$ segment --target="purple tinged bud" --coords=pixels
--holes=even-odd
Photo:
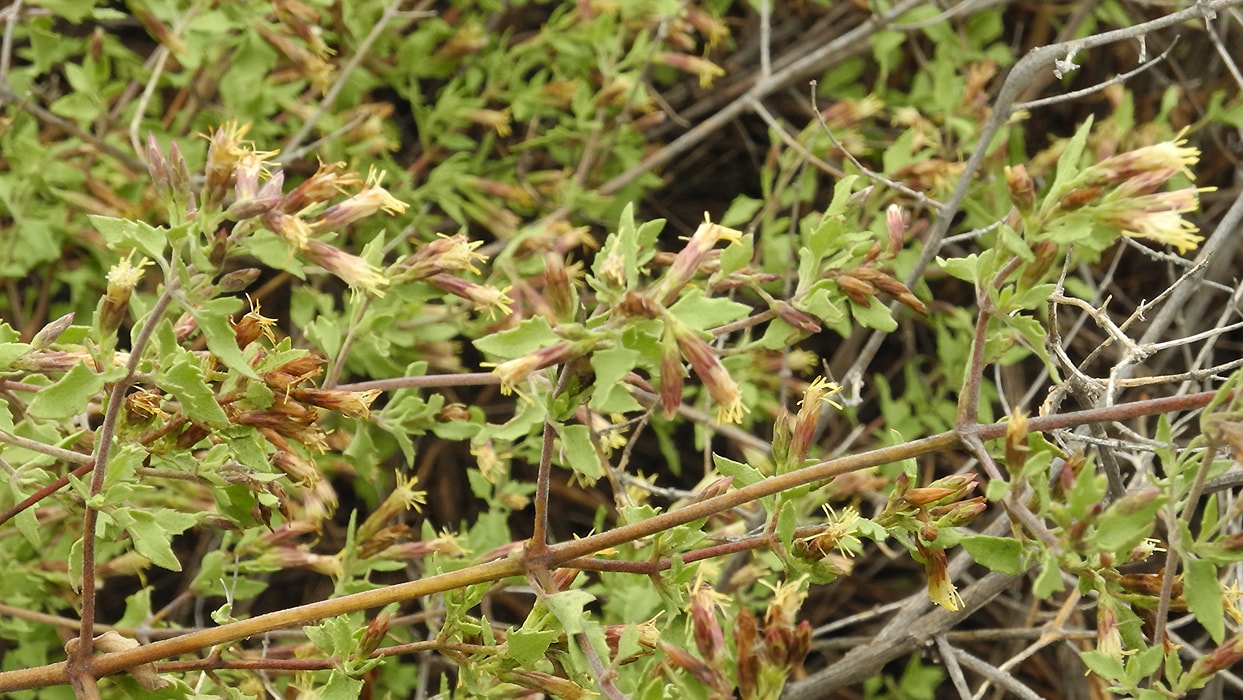
[[[261,270],[257,268],[244,268],[226,274],[219,279],[218,286],[221,293],[230,294],[236,293],[246,289],[257,280],[261,273]]]
[[[41,350],[46,349],[57,340],[60,335],[71,325],[75,314],[71,312],[49,323],[35,335],[30,344],[33,348]]]

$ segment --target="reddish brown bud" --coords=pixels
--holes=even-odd
[[[1064,210],[1069,211],[1075,210],[1099,201],[1104,192],[1102,187],[1093,186],[1075,189],[1063,196],[1059,202],[1059,206]]]
[[[872,299],[877,292],[876,286],[869,282],[856,277],[853,270],[850,274],[844,273],[838,275],[835,280],[840,289],[854,302],[863,306],[870,306]]]
[[[1013,166],[1005,166],[1005,175],[1012,202],[1020,211],[1026,212],[1031,210],[1035,201],[1035,185],[1024,164]]]

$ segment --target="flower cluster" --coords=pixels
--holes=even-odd
[[[1049,193],[1038,213],[1042,221],[1049,223],[1059,216],[1069,215],[1076,219],[1086,219],[1099,226],[1119,232],[1127,236],[1143,238],[1171,245],[1183,253],[1195,248],[1203,239],[1197,234],[1198,228],[1181,215],[1199,209],[1198,193],[1208,189],[1191,187],[1168,191],[1161,190],[1176,175],[1192,178],[1190,167],[1199,162],[1200,150],[1187,146],[1181,134],[1177,138],[1112,156],[1086,168],[1059,190]],[[1031,207],[1032,187],[1025,170],[1007,172],[1007,180],[1014,200],[1022,211]]]

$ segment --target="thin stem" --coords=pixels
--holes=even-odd
[[[113,385],[102,424],[96,436],[96,451],[93,458],[94,468],[89,492],[92,498],[101,494],[118,419],[125,403],[126,392],[135,379],[144,350],[172,301],[177,284],[175,278],[169,276],[165,281],[165,289],[152,308],[143,326],[134,340],[124,376]],[[85,679],[89,674],[91,685],[97,676],[92,675],[93,639],[95,615],[95,542],[98,511],[88,500],[83,520],[82,552],[82,623],[76,647],[69,657],[70,676]]]
[[[436,593],[520,575],[534,566],[552,567],[676,527],[793,488],[859,470],[949,450],[961,445],[961,432],[951,431],[907,443],[834,459],[766,479],[737,490],[602,533],[548,547],[541,556],[529,556],[524,560],[505,558],[430,577],[283,610],[130,649],[90,657],[85,669],[97,678],[143,664],[288,627],[303,625],[318,619],[415,599]],[[1142,401],[1031,419],[1027,423],[1032,433],[1065,428],[1089,422],[1120,420],[1203,407],[1213,400],[1217,392],[1201,393]],[[945,629],[1011,584],[1014,576],[991,574],[962,593],[967,606],[956,614],[938,609],[924,617],[930,621],[923,629]],[[66,662],[45,666],[0,673],[0,693],[64,683],[69,678]],[[976,426],[969,432],[983,440],[1000,438],[1006,434],[1006,422]],[[905,637],[897,648],[886,647],[881,655],[891,659],[905,652],[892,653],[895,648],[914,650],[916,641]],[[833,673],[825,682],[836,683],[841,677]],[[819,695],[796,694],[795,698],[823,697]],[[823,686],[818,682],[806,686],[807,690]]]

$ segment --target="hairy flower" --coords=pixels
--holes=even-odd
[[[945,550],[926,546],[916,539],[917,548],[924,561],[925,569],[928,581],[927,585],[929,597],[934,603],[951,611],[958,611],[965,605],[949,576],[947,558]]]
[[[373,167],[369,173],[363,190],[343,201],[330,207],[310,223],[310,228],[317,232],[339,230],[355,222],[372,216],[381,211],[393,215],[400,214],[408,208],[407,204],[397,199],[387,190],[381,186],[385,173],[377,170]]]
[[[1184,188],[1179,190],[1142,195],[1125,199],[1120,198],[1104,203],[1095,214],[1101,223],[1121,231],[1124,235],[1149,239],[1173,246],[1183,253],[1195,248],[1204,238],[1197,234],[1198,228],[1180,215],[1198,209],[1198,197],[1196,188]]]
[[[309,208],[328,201],[362,183],[357,174],[338,172],[346,166],[344,162],[322,163],[321,161],[315,173],[282,197],[277,209],[287,214],[298,214]]]
[[[678,253],[669,269],[653,290],[651,297],[666,306],[674,302],[697,272],[701,263],[720,240],[735,242],[739,240],[742,235],[740,231],[712,223],[705,214],[705,219],[687,242],[682,251]]]
[[[143,269],[150,264],[150,260],[143,259],[136,265],[132,264],[128,256],[112,266],[107,274],[107,286],[105,294],[101,300],[98,315],[98,326],[102,334],[106,336],[116,331],[124,317],[133,291],[143,276]]]
[[[561,341],[555,344],[498,364],[493,368],[493,372],[501,379],[501,389],[503,393],[511,393],[535,371],[557,364],[562,364],[574,358],[585,355],[596,348],[598,341],[594,339],[577,341]]]
[[[316,240],[307,240],[302,252],[305,257],[347,283],[351,288],[364,291],[374,296],[380,297],[384,296],[384,289],[390,281],[378,269],[365,259],[343,251],[329,244]]]
[[[807,458],[812,441],[815,436],[823,407],[828,404],[840,411],[843,407],[828,397],[842,392],[843,388],[835,382],[830,381],[818,376],[806,390],[797,415],[794,419],[793,428],[788,456],[789,466],[799,466]]]
[[[448,274],[440,273],[425,279],[428,283],[444,291],[455,295],[474,303],[476,310],[487,310],[489,314],[494,316],[496,311],[500,311],[502,315],[508,315],[512,313],[511,305],[513,301],[507,294],[508,288],[498,290],[494,287],[482,285]]]
[[[370,417],[370,405],[382,392],[378,390],[373,390],[358,392],[329,389],[309,388],[299,388],[293,390],[291,394],[294,399],[322,408],[340,413],[348,417],[365,419]]]
[[[391,271],[394,276],[399,276],[403,279],[422,279],[442,273],[455,273],[467,271],[477,275],[482,273],[475,266],[476,262],[486,262],[488,257],[475,251],[482,245],[482,241],[470,241],[462,232],[449,236],[441,235],[392,267]]]
[[[394,488],[380,505],[366,519],[359,527],[357,533],[357,541],[361,543],[368,541],[398,516],[408,510],[420,511],[422,505],[426,503],[426,491],[414,489],[418,482],[417,475],[406,478],[398,476]]]
[[[715,352],[698,333],[675,318],[669,317],[667,322],[679,349],[717,404],[717,421],[723,423],[740,423],[744,413],[750,410],[743,404],[741,390],[722,364]]]

